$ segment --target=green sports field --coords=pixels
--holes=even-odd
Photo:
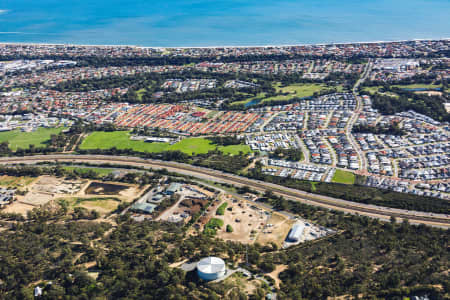
[[[184,153],[192,155],[193,153],[200,154],[206,153],[211,150],[213,150],[217,147],[214,145],[212,145],[211,141],[208,140],[203,138],[186,138],[177,143],[170,146],[169,146],[167,150],[171,150],[175,151],[178,150],[184,152]]]
[[[42,147],[46,146],[44,142],[48,141],[53,134],[59,134],[65,127],[60,127],[58,128],[39,128],[33,132],[23,132],[18,129],[11,131],[4,132],[0,132],[0,142],[9,142],[9,147],[13,150],[17,150],[17,148],[27,148],[31,145],[35,145],[37,147]]]
[[[118,149],[132,149],[141,152],[151,152],[174,151],[178,150],[190,155],[194,153],[199,154],[207,153],[208,151],[216,149],[216,147],[221,151],[227,154],[238,154],[241,150],[244,154],[250,152],[250,148],[246,145],[241,145],[219,146],[215,145],[209,140],[202,138],[186,138],[172,145],[168,143],[149,143],[142,141],[136,141],[130,140],[130,133],[126,131],[106,132],[101,132],[97,131],[87,136],[80,146],[80,149],[86,150],[91,149],[109,149],[115,147]]]
[[[246,154],[252,151],[248,145],[230,145],[228,146],[219,146],[218,149],[224,153],[229,154],[236,155],[240,153],[241,152],[245,154]]]
[[[295,96],[300,98],[312,96],[315,92],[320,92],[334,87],[339,92],[343,90],[343,87],[339,85],[340,86],[329,86],[325,84],[309,83],[306,83],[302,84],[294,84],[283,87],[282,88],[280,83],[275,86],[277,92],[287,93],[291,93],[291,97]],[[283,100],[285,99],[281,99],[279,100]]]
[[[86,138],[85,138],[80,146],[80,149],[109,149],[115,147],[118,149],[128,149],[130,148],[136,151],[143,152],[159,152],[167,150],[169,144],[165,143],[147,143],[143,141],[136,141],[130,140],[130,133],[126,131],[104,132],[98,131],[92,133]]]
[[[336,171],[332,179],[332,182],[346,184],[354,184],[355,180],[355,175],[354,173],[342,170],[336,169]]]

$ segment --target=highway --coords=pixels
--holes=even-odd
[[[193,166],[188,164],[173,162],[121,156],[89,155],[75,155],[55,154],[53,155],[43,155],[19,157],[4,157],[0,158],[0,164],[34,164],[40,162],[64,162],[100,164],[105,163],[127,166],[160,169],[164,168],[171,172],[192,176],[198,178],[219,182],[227,183],[239,186],[246,185],[255,190],[262,191],[270,190],[276,194],[295,201],[348,213],[363,215],[388,221],[391,216],[401,219],[408,219],[410,223],[417,224],[424,224],[446,228],[450,227],[450,215],[421,212],[403,210],[358,203],[310,193],[270,183],[205,168]]]

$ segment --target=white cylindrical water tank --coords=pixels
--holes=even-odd
[[[209,281],[214,280],[215,280],[224,276],[226,271],[226,268],[225,263],[221,258],[215,257],[208,257],[201,259],[197,264],[197,271],[198,275],[201,279]]]

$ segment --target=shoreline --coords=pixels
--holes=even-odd
[[[8,45],[41,46],[65,46],[88,47],[116,47],[129,48],[152,49],[211,49],[226,48],[230,49],[249,48],[287,48],[292,47],[315,46],[326,46],[349,45],[379,44],[394,43],[416,42],[433,41],[450,41],[450,37],[444,37],[446,38],[422,39],[413,39],[401,40],[381,41],[383,40],[375,41],[344,42],[319,43],[291,44],[269,45],[245,45],[225,46],[227,45],[219,46],[165,46],[145,46],[122,44],[123,45],[107,44],[82,44],[60,43],[40,43],[18,42],[4,42],[0,41],[0,46]]]

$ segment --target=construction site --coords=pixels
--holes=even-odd
[[[186,224],[194,219],[193,226],[187,231],[191,234],[205,233],[213,235],[227,241],[233,241],[248,244],[258,243],[262,245],[275,244],[279,247],[287,247],[310,240],[322,237],[331,233],[325,228],[319,228],[306,221],[297,219],[285,212],[278,212],[256,201],[258,197],[254,193],[241,196],[196,185],[171,182],[168,177],[163,177],[158,184],[152,186],[83,179],[73,179],[44,175],[36,178],[2,177],[1,186],[19,190],[12,200],[4,206],[2,211],[6,213],[16,213],[26,216],[27,212],[50,203],[59,203],[63,202],[71,208],[81,207],[90,210],[95,210],[102,216],[108,215],[115,211],[121,203],[129,203],[129,207],[125,209],[122,213],[130,212],[136,221],[151,219],[158,221]]]
[[[6,213],[15,213],[25,215],[34,208],[38,208],[52,201],[58,202],[62,200],[67,202],[70,207],[83,207],[89,209],[96,210],[101,214],[107,214],[114,210],[122,202],[130,202],[142,193],[143,189],[145,188],[130,184],[107,183],[82,179],[67,179],[53,176],[43,175],[31,180],[18,180],[22,177],[19,177],[10,183],[5,180],[5,185],[17,188],[20,192],[15,195],[15,201],[6,206],[2,211]],[[19,181],[25,184],[15,185]]]

